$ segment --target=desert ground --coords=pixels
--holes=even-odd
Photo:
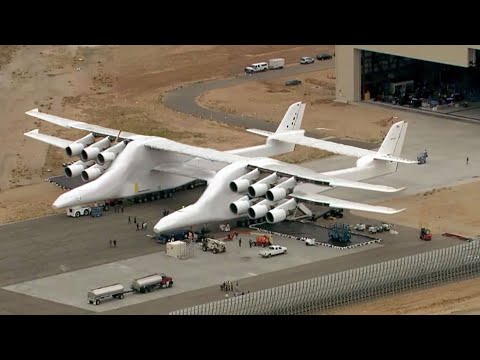
[[[331,312],[331,314],[348,315],[412,315],[438,315],[459,314],[473,312],[478,312],[480,305],[480,279],[472,279],[468,280],[428,289],[405,293],[400,295],[379,299],[369,302],[353,306],[343,308],[337,311]]]

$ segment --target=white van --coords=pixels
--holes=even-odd
[[[266,62],[262,62],[258,63],[252,64],[245,68],[245,73],[249,74],[268,70],[268,63]]]

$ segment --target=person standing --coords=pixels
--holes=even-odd
[[[129,215],[128,220],[128,224],[131,224],[131,218]]]

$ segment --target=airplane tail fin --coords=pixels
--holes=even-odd
[[[300,130],[305,110],[306,104],[301,102],[296,102],[289,107],[276,131],[274,132],[256,129],[245,129],[247,131],[267,138],[266,144],[252,147],[233,150],[227,152],[245,156],[262,156],[271,157],[293,152],[295,149],[295,144],[279,141],[272,138],[275,135],[288,133],[291,131]]]
[[[296,130],[300,130],[301,126],[306,105],[306,103],[298,102],[293,104],[289,107],[275,133],[279,133],[287,131]]]
[[[408,125],[408,123],[404,121],[401,121],[393,124],[381,145],[377,153],[379,155],[389,155],[398,157],[401,153]]]
[[[275,134],[284,133],[290,131],[297,130],[301,129],[302,122],[306,104],[301,102],[298,102],[291,105],[286,112],[280,124],[275,132],[268,131],[264,130],[254,129],[246,129],[246,131],[259,135],[266,137],[269,137]]]

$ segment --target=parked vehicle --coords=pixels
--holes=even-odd
[[[303,57],[301,58],[300,59],[300,64],[309,64],[314,63],[315,59],[311,57]]]
[[[285,59],[281,58],[274,58],[276,59],[272,59],[268,60],[268,69],[270,70],[279,69],[283,69],[283,68],[285,64]]]
[[[157,273],[133,280],[131,287],[132,291],[143,293],[147,293],[160,288],[172,287],[174,283],[172,278],[164,274],[155,274]]]
[[[255,246],[264,247],[272,245],[272,236],[270,235],[266,235],[257,235],[255,241],[252,242],[252,245]]]
[[[298,85],[302,83],[301,80],[295,79],[294,80],[290,80],[286,81],[285,85],[288,86],[293,86]]]
[[[355,230],[360,231],[364,231],[366,229],[366,225],[364,224],[356,224],[354,228]]]
[[[202,245],[202,250],[205,251],[211,251],[215,254],[219,253],[220,252],[226,252],[226,249],[225,242],[215,239],[209,238],[205,238]]]
[[[258,63],[255,63],[250,65],[245,68],[245,73],[249,74],[254,73],[265,71],[269,70],[268,69],[268,63],[266,62],[262,62]]]
[[[322,54],[318,54],[317,57],[318,60],[325,60],[332,59],[333,57],[332,55],[325,53],[320,53]]]
[[[317,242],[314,240],[316,239],[308,238],[304,240],[306,241],[305,242],[306,246],[313,246],[317,245]]]
[[[260,252],[260,256],[264,257],[268,257],[275,256],[281,254],[286,254],[287,252],[287,247],[276,245],[270,245],[268,248]]]
[[[87,295],[88,303],[99,305],[101,300],[112,297],[113,298],[123,299],[125,291],[124,290],[124,286],[120,284],[114,284],[106,286],[90,290]]]
[[[87,206],[74,206],[76,207],[68,208],[67,211],[67,215],[73,217],[77,217],[77,218],[83,215],[83,216],[87,216],[90,214],[91,210],[91,208]]]

